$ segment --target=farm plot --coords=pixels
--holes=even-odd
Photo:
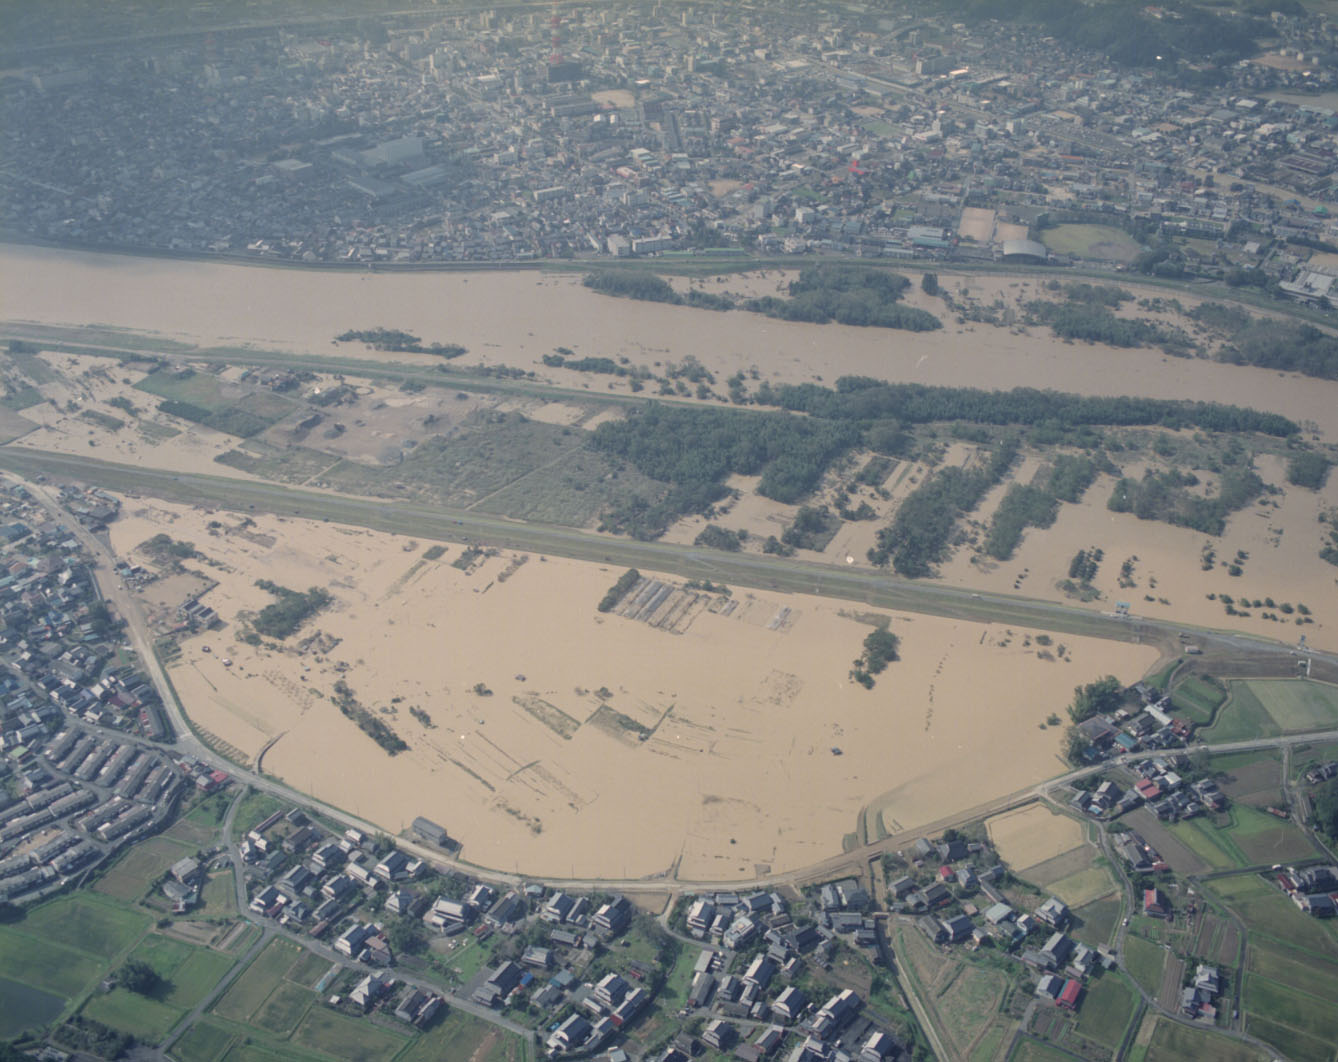
[[[986,821],[986,828],[992,842],[1004,860],[1020,874],[1020,868],[1035,868],[1039,865],[1070,852],[1084,844],[1082,825],[1075,820],[1053,812],[1045,805],[1038,802],[991,818]]]
[[[1338,725],[1338,688],[1314,681],[1297,679],[1269,680],[1252,680],[1244,683],[1284,732],[1330,729]]]
[[[1253,974],[1246,978],[1244,1004],[1247,1016],[1247,1029],[1258,1029],[1258,1023],[1254,1016],[1260,1016],[1271,1029],[1270,1042],[1274,1042],[1294,1058],[1325,1062],[1332,1057],[1333,1045],[1338,1043],[1338,1004],[1333,997],[1323,999]]]
[[[1276,722],[1245,682],[1236,681],[1229,684],[1230,693],[1227,700],[1219,710],[1214,724],[1202,732],[1205,739],[1214,742],[1226,742],[1278,736],[1281,731]]]
[[[21,924],[22,933],[48,942],[68,947],[105,959],[112,959],[131,945],[147,928],[149,920],[146,916],[86,893],[60,899],[32,910]]]
[[[249,437],[260,433],[299,408],[296,403],[267,391],[258,391],[225,382],[210,374],[187,370],[159,370],[142,379],[135,387],[164,400],[159,407],[162,412],[240,437]]]
[[[407,1039],[365,1021],[360,1021],[320,1007],[310,1009],[294,1034],[293,1042],[301,1046],[332,1055],[347,1062],[378,1062],[392,1057],[406,1045]]]
[[[1137,997],[1126,981],[1116,973],[1108,971],[1090,986],[1083,1001],[1077,1027],[1078,1034],[1113,1049],[1118,1046],[1134,1013]]]
[[[129,1034],[146,1043],[154,1043],[162,1039],[183,1016],[184,1011],[154,999],[117,987],[108,993],[91,997],[81,1012],[84,1016]]]
[[[1214,880],[1206,886],[1240,915],[1249,928],[1251,943],[1258,937],[1265,937],[1305,953],[1330,960],[1338,960],[1338,934],[1329,922],[1314,919],[1301,913],[1277,887],[1258,875],[1245,874]]]
[[[1263,1062],[1268,1056],[1256,1048],[1208,1031],[1195,1029],[1164,1019],[1158,1021],[1152,1035],[1144,1062],[1183,1062],[1188,1059],[1211,1059],[1215,1062]]]
[[[95,891],[122,901],[134,901],[143,896],[151,884],[171,865],[185,856],[193,855],[199,846],[158,836],[132,847],[106,871],[93,887]]]
[[[1156,994],[1160,988],[1166,953],[1164,949],[1150,942],[1131,935],[1126,938],[1124,958],[1125,966],[1138,984],[1149,994]]]
[[[214,1007],[214,1011],[225,1018],[246,1022],[278,986],[287,971],[293,967],[301,952],[299,946],[277,938],[254,960],[250,966],[230,987]]]

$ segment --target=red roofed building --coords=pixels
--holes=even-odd
[[[944,865],[940,867],[939,875],[942,881],[947,882],[956,880],[956,873],[950,866]]]
[[[1158,888],[1144,889],[1143,906],[1144,914],[1155,917],[1165,917],[1168,913],[1168,908],[1165,898]]]
[[[1150,779],[1142,779],[1135,785],[1135,789],[1145,800],[1150,801],[1155,799],[1161,795],[1161,791],[1156,782]]]
[[[1071,1010],[1075,1010],[1083,987],[1079,981],[1070,979],[1065,984],[1056,1001],[1058,1006]]]

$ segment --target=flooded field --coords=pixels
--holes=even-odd
[[[125,517],[111,527],[116,551],[140,560],[135,547],[160,531],[193,543],[208,561],[192,562],[219,583],[204,596],[227,626],[186,639],[171,678],[197,724],[272,775],[397,832],[418,814],[432,816],[463,842],[465,858],[489,866],[550,875],[630,877],[674,872],[683,879],[734,880],[803,866],[841,851],[841,840],[875,798],[886,830],[911,829],[1059,772],[1060,728],[1038,726],[1052,710],[1062,712],[1075,684],[1110,671],[1131,682],[1156,660],[1153,648],[1068,636],[1064,659],[1039,656],[1032,631],[885,612],[902,654],[868,691],[848,677],[871,620],[819,598],[748,592],[651,598],[620,615],[594,608],[620,570],[511,552],[467,558],[455,544],[429,560],[427,541],[258,515],[246,526],[235,516],[127,498]],[[273,600],[255,581],[262,577],[292,589],[327,588],[335,600],[279,649],[241,640],[246,618]],[[410,745],[391,758],[336,707],[336,682]],[[675,579],[642,572],[672,588]]]

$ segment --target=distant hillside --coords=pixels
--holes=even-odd
[[[1034,25],[1067,44],[1100,52],[1116,63],[1137,68],[1179,61],[1228,63],[1257,53],[1257,38],[1270,35],[1269,13],[1275,10],[1290,14],[1305,13],[1298,0],[1239,4],[1240,14],[1222,14],[1210,6],[1183,0],[1168,0],[1156,6],[1157,15],[1143,0],[1100,0],[1091,4],[1057,0],[937,0],[940,11],[971,24],[994,20]]]

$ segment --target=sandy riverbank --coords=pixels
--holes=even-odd
[[[450,565],[462,549],[451,545],[438,560],[424,560],[425,541],[260,515],[243,533],[230,515],[213,536],[206,525],[219,515],[132,498],[112,530],[113,546],[123,555],[160,530],[193,542],[214,563],[200,568],[220,584],[206,596],[229,626],[188,640],[171,676],[193,720],[249,758],[264,752],[263,768],[293,785],[397,831],[419,813],[435,818],[463,841],[465,858],[490,866],[550,875],[639,876],[676,871],[682,877],[729,880],[798,867],[838,852],[864,806],[878,794],[887,828],[911,828],[1056,773],[1060,730],[1037,725],[1067,702],[1074,684],[1111,671],[1130,681],[1155,661],[1152,648],[1064,636],[1068,660],[1044,660],[1028,632],[919,616],[891,615],[903,655],[869,692],[849,681],[848,668],[869,628],[822,599],[739,592],[733,616],[700,612],[681,636],[593,608],[618,572],[570,561],[501,554],[466,573]],[[330,589],[335,603],[289,642],[319,631],[339,642],[325,651],[259,650],[239,641],[238,613],[269,603],[258,576],[299,590],[316,584]],[[330,698],[339,679],[412,746],[392,759],[337,711]],[[774,630],[768,624],[787,606],[792,619]]]

